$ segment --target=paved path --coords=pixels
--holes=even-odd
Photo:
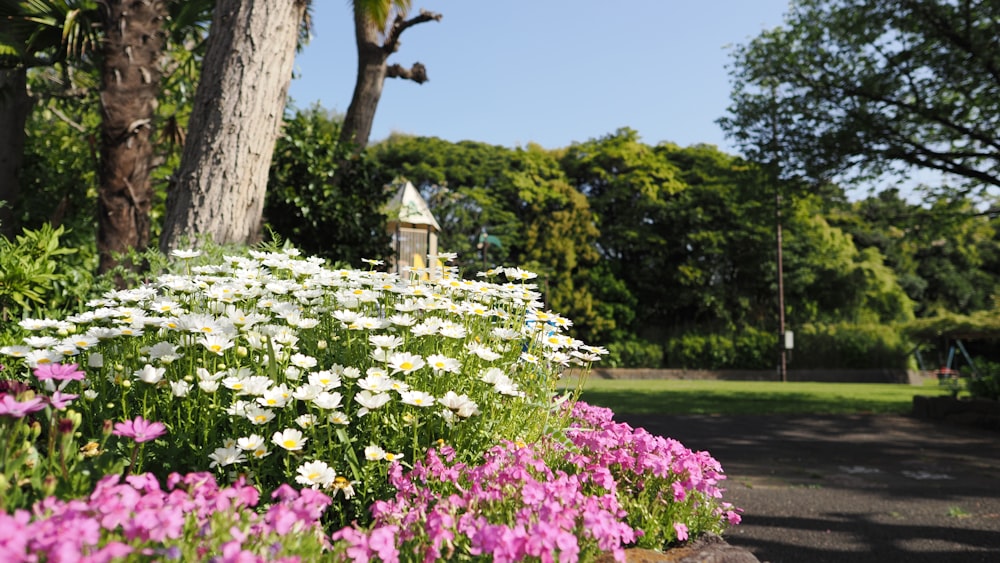
[[[947,563],[1000,562],[1000,433],[897,416],[675,416],[619,415],[615,419],[678,440],[691,449],[708,451],[721,462],[728,476],[726,499],[744,509],[744,523],[730,530],[725,537],[730,544],[746,548],[765,563]]]

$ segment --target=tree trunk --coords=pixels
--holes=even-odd
[[[0,69],[0,131],[4,135],[0,143],[0,203],[0,235],[11,237],[18,232],[13,207],[19,198],[20,190],[19,174],[22,164],[26,136],[25,131],[25,123],[31,107],[31,101],[26,89],[26,69],[22,67],[13,69]]]
[[[367,15],[357,7],[355,1],[354,20],[358,59],[357,76],[351,102],[345,116],[340,135],[340,143],[354,143],[356,153],[367,147],[378,103],[380,99],[387,70],[387,60],[391,52],[385,49],[380,42],[378,27],[370,22]]]
[[[105,272],[119,264],[116,254],[147,247],[150,239],[150,214],[153,196],[150,175],[153,151],[150,139],[160,80],[159,66],[165,40],[162,26],[167,12],[163,0],[108,0],[102,3],[101,18],[105,38],[101,72],[102,83],[100,97],[102,114],[98,206],[98,232],[99,272]],[[129,264],[133,269],[139,265]]]
[[[168,195],[166,216],[159,248],[167,253],[183,243],[198,244],[203,236],[221,244],[253,242],[259,235],[270,161],[282,121],[287,92],[291,78],[298,34],[308,1],[302,0],[219,0],[215,8],[200,79],[189,124],[189,131],[178,173]]]

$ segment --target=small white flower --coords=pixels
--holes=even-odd
[[[394,353],[390,358],[389,366],[394,374],[401,372],[407,375],[419,369],[425,365],[425,360],[420,356],[406,352]]]
[[[345,425],[349,424],[349,418],[344,412],[340,411],[336,411],[329,414],[327,419],[331,424],[340,425]]]
[[[443,372],[452,373],[457,373],[461,370],[461,365],[458,360],[439,354],[435,354],[427,357],[428,364],[434,372],[439,374]]]
[[[172,381],[169,383],[171,388],[172,394],[175,397],[186,397],[189,393],[193,385],[185,381],[181,380],[182,381]]]
[[[310,383],[309,384],[301,385],[293,391],[292,396],[294,399],[302,401],[310,401],[317,397],[322,390],[323,392],[323,386]]]
[[[377,393],[387,391],[391,389],[390,378],[382,374],[373,374],[358,380],[357,385],[362,389]]]
[[[146,364],[142,369],[134,371],[133,374],[139,380],[149,384],[155,384],[162,380],[165,373],[165,368],[156,368],[149,364]]]
[[[221,356],[227,350],[233,347],[234,343],[232,339],[222,333],[205,333],[198,341],[198,343],[205,347],[209,351]]]
[[[173,256],[182,259],[189,259],[197,257],[203,253],[199,250],[189,249],[175,249],[171,251],[171,256]]]
[[[387,393],[378,393],[374,394],[367,390],[363,390],[354,395],[354,400],[363,406],[366,413],[371,410],[377,409],[383,406],[391,400],[391,396]]]
[[[220,467],[224,467],[231,465],[245,462],[246,458],[243,452],[237,447],[223,447],[215,449],[215,451],[208,457],[213,461],[209,464],[211,468]]]
[[[449,391],[438,400],[442,405],[456,412],[457,415],[463,418],[467,418],[479,413],[478,405],[465,394],[458,395],[453,391]]]
[[[312,401],[315,406],[321,409],[328,410],[338,409],[342,403],[342,395],[337,392],[329,392],[323,391],[316,396]]]
[[[377,334],[369,335],[369,342],[374,346],[380,348],[393,349],[403,345],[403,340],[401,337],[393,335]]]
[[[92,352],[88,354],[87,363],[88,367],[97,368],[103,367],[104,363],[104,358],[102,354],[98,352]]]
[[[301,450],[308,439],[303,436],[300,430],[292,428],[288,428],[280,432],[275,432],[272,438],[272,442],[283,449],[290,451],[296,451]]]
[[[325,488],[331,485],[336,477],[336,473],[329,465],[322,461],[312,461],[299,466],[297,470],[296,483],[316,489],[321,487]]]
[[[269,389],[256,399],[261,406],[272,408],[282,408],[287,405],[287,401],[290,396],[288,389],[283,384]]]
[[[317,360],[313,357],[299,353],[296,353],[291,356],[290,361],[292,365],[304,369],[310,369],[316,366]]]
[[[316,417],[314,415],[306,413],[301,415],[295,419],[296,424],[303,429],[307,429],[315,425],[316,421]]]
[[[378,446],[374,445],[369,445],[364,449],[365,458],[370,461],[377,461],[385,459],[386,453],[384,449]]]
[[[261,435],[251,434],[250,436],[238,438],[237,441],[237,445],[241,450],[252,451],[256,450],[264,445],[264,439]]]
[[[253,425],[262,425],[269,422],[275,418],[275,414],[270,410],[250,403],[245,406],[244,415]]]
[[[218,390],[219,385],[219,381],[207,380],[198,380],[198,387],[203,391],[207,393],[213,393]]]
[[[309,384],[318,386],[325,390],[335,389],[341,386],[341,380],[340,376],[328,370],[323,371],[315,372],[309,374],[308,379]]]
[[[421,407],[427,407],[432,406],[435,402],[435,398],[431,395],[425,392],[414,390],[409,390],[400,392],[400,398],[403,403]]]

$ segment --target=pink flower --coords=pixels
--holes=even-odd
[[[42,397],[34,397],[23,402],[19,402],[16,398],[10,395],[5,394],[0,397],[0,416],[10,416],[13,418],[21,418],[30,413],[42,410],[45,406]]]
[[[141,443],[153,440],[167,433],[166,428],[164,424],[160,422],[152,422],[145,420],[142,416],[137,416],[134,420],[116,423],[112,433],[117,436],[121,436],[131,438],[137,443]]]
[[[63,410],[74,400],[78,398],[78,395],[74,394],[65,394],[59,391],[55,391],[52,396],[48,398],[50,405],[57,410]]]
[[[677,536],[678,541],[686,541],[688,538],[688,529],[686,525],[682,523],[674,523],[673,526]]]
[[[79,370],[77,364],[66,364],[53,363],[49,364],[41,364],[33,370],[35,375],[39,380],[53,379],[62,381],[77,380],[81,380],[85,378],[85,373]]]

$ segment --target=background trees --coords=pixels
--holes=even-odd
[[[734,50],[732,69],[733,93],[730,114],[719,122],[750,158],[766,159],[775,134],[779,140],[786,172],[816,179],[866,178],[899,168],[936,170],[950,174],[966,187],[1000,186],[1000,144],[995,133],[1000,127],[1000,28],[1000,3],[996,0],[863,0],[798,0],[792,3],[784,26],[764,33]]]
[[[972,87],[989,74],[988,48],[980,34],[991,2],[888,3],[804,0],[795,5],[788,28],[769,31],[735,52],[733,114],[724,121],[746,150],[743,158],[706,145],[645,144],[629,127],[551,151],[532,144],[518,148],[399,135],[362,150],[358,112],[342,117],[318,108],[282,108],[305,4],[255,0],[255,21],[245,2],[219,1],[209,52],[201,51],[212,1],[147,3],[154,11],[141,31],[164,42],[157,64],[122,41],[105,43],[107,58],[61,42],[68,21],[84,22],[85,2],[32,2],[64,15],[38,27],[15,27],[0,37],[0,66],[23,73],[34,104],[27,108],[20,196],[13,222],[34,228],[47,221],[75,229],[58,237],[81,248],[57,263],[95,264],[96,246],[89,232],[96,221],[100,178],[116,182],[122,221],[120,250],[159,238],[163,251],[177,246],[185,235],[211,235],[217,242],[244,241],[259,234],[261,204],[269,227],[305,251],[351,265],[388,253],[382,206],[390,194],[385,186],[404,178],[419,186],[442,226],[441,250],[457,252],[463,276],[502,265],[533,269],[547,306],[573,319],[575,336],[608,345],[618,365],[771,368],[776,357],[775,194],[782,194],[787,322],[799,337],[793,367],[901,365],[910,347],[896,328],[916,316],[981,312],[992,308],[1000,275],[995,209],[967,183],[925,191],[919,203],[892,189],[853,202],[834,177],[846,171],[863,178],[900,162],[966,174],[967,181],[988,185],[994,158],[979,126],[991,126],[990,83]],[[385,24],[365,27],[366,46],[382,49],[372,60],[384,66],[392,38],[431,15],[406,20],[409,2],[357,2],[358,12]],[[142,96],[108,90],[99,107],[97,70],[104,64],[104,86],[128,85]],[[382,88],[367,91],[360,76],[357,92],[366,92],[368,128]],[[957,54],[978,61],[965,70],[949,68]],[[248,29],[256,45],[244,49],[236,29]],[[175,182],[164,222],[166,180]],[[847,7],[891,28],[870,25]],[[15,154],[12,134],[0,154]],[[920,162],[929,149],[940,163]],[[114,206],[102,197],[103,218]],[[498,244],[478,246],[485,234]],[[284,128],[272,151],[284,110]],[[257,71],[234,76],[236,67]]]

